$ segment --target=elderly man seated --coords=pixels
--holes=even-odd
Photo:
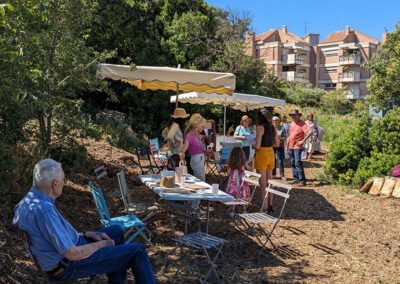
[[[45,159],[36,164],[33,171],[33,185],[29,192],[16,206],[13,224],[29,233],[32,245],[32,251],[36,257],[42,270],[47,272],[48,276],[53,279],[64,280],[72,280],[98,274],[107,274],[109,283],[125,283],[127,275],[127,269],[131,268],[137,283],[156,283],[149,258],[144,245],[136,243],[130,244],[124,244],[123,232],[119,226],[112,226],[93,232],[78,233],[69,222],[65,220],[55,206],[55,199],[61,195],[64,184],[64,174],[61,164],[51,159]]]

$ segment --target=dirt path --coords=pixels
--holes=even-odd
[[[313,161],[305,163],[306,175],[309,181],[306,187],[296,187],[292,190],[285,215],[272,237],[282,254],[269,250],[267,254],[258,259],[257,254],[260,248],[253,238],[246,240],[244,247],[240,246],[243,235],[238,231],[229,236],[229,243],[224,249],[225,261],[217,269],[225,283],[400,283],[400,204],[400,200],[379,198],[344,190],[334,187],[321,186],[314,178],[313,174],[325,162],[324,155],[317,155]],[[0,283],[40,283],[41,279],[24,250],[18,230],[9,225],[12,219],[14,204],[2,203],[0,207]],[[69,176],[63,194],[56,203],[63,215],[79,230],[95,229],[100,227],[98,214],[86,182],[95,179],[90,170],[88,174],[76,174]],[[113,148],[103,141],[88,140],[86,145],[91,156],[90,165],[93,169],[104,162],[117,189],[116,173],[123,167],[129,184],[135,184],[137,170],[133,161],[134,156],[121,150]],[[171,239],[169,220],[162,204],[160,212],[148,226],[156,235],[155,246],[148,249],[157,279],[161,283],[166,283],[174,274],[174,263],[162,270],[165,253],[174,245]],[[222,207],[218,204],[214,204],[212,211],[211,233],[227,238],[232,224],[226,221],[223,226],[217,226],[222,216]],[[156,199],[156,196],[143,186],[135,186],[135,198],[140,201]],[[185,271],[177,283],[197,283],[192,275]],[[286,176],[291,178],[291,169],[286,167]],[[257,204],[248,210],[256,210]],[[107,283],[104,277],[101,283]],[[177,255],[172,255],[172,262]]]

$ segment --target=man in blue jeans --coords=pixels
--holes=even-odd
[[[65,220],[55,206],[55,199],[61,195],[64,184],[64,174],[61,164],[51,159],[45,159],[36,164],[33,171],[33,185],[29,192],[16,206],[13,224],[28,232],[31,240],[33,253],[36,257],[42,270],[46,272],[50,278],[61,280],[72,280],[98,274],[107,274],[109,283],[125,283],[127,276],[127,269],[131,269],[137,283],[156,283],[149,258],[143,244],[124,244],[124,237],[123,232],[119,226],[112,226],[93,232],[78,233],[69,222]]]
[[[302,185],[306,185],[306,181],[305,177],[304,170],[301,158],[301,153],[303,149],[304,142],[312,135],[312,131],[300,118],[302,114],[297,110],[293,110],[289,115],[291,116],[293,121],[290,125],[289,130],[289,134],[286,145],[285,150],[286,153],[289,153],[290,157],[291,164],[293,176],[293,181],[290,183],[298,183]]]

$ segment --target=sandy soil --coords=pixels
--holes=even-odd
[[[210,233],[228,239],[229,243],[224,248],[225,262],[217,264],[217,269],[224,283],[400,283],[400,201],[359,194],[354,190],[346,190],[330,186],[324,186],[314,179],[314,173],[325,163],[325,155],[315,155],[313,162],[305,162],[306,175],[309,181],[307,186],[293,188],[282,220],[273,234],[272,239],[279,249],[279,254],[269,248],[262,256],[258,257],[259,246],[254,237],[247,237],[238,231],[229,232],[233,226],[223,214],[223,206],[212,203]],[[25,251],[19,231],[11,226],[14,203],[1,203],[0,209],[0,283],[39,283],[43,281]],[[79,230],[95,229],[101,227],[98,214],[87,185],[89,180],[96,181],[93,174],[75,174],[69,176],[63,194],[56,202],[61,213]],[[147,201],[155,200],[157,196],[142,185],[138,184],[136,175],[138,171],[134,155],[109,146],[108,142],[87,140],[86,145],[91,156],[89,165],[93,168],[105,163],[115,189],[118,189],[116,174],[120,169],[124,169],[129,183],[134,190],[134,200]],[[165,211],[165,205],[161,204],[159,213],[149,222],[149,229],[156,234],[154,247],[147,247],[158,283],[166,283],[173,277],[176,267],[177,254],[172,255],[170,263],[167,268],[163,268],[164,256],[175,245],[171,238],[170,220]],[[178,278],[176,283],[196,283],[196,278],[185,269]],[[255,211],[260,205],[260,196],[256,193],[254,205],[248,211]],[[286,176],[291,178],[291,171],[287,164]],[[280,208],[279,200],[275,200],[276,209]],[[106,277],[101,277],[101,283],[107,283]],[[134,283],[131,273],[129,282]]]

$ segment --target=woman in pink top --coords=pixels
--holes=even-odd
[[[205,182],[205,159],[203,150],[202,145],[202,141],[200,133],[203,131],[206,120],[199,114],[197,113],[192,115],[189,121],[190,130],[186,136],[184,144],[179,154],[181,163],[184,163],[185,159],[185,152],[188,151],[191,156],[190,165],[193,170],[194,176]]]
[[[205,181],[205,158],[202,146],[202,139],[200,133],[203,131],[206,120],[199,114],[197,113],[192,115],[189,121],[190,130],[187,134],[185,138],[184,144],[179,154],[181,164],[184,164],[185,160],[185,152],[188,151],[190,155],[190,166],[193,171],[193,175],[203,181]],[[205,214],[206,212],[200,209],[200,201],[198,200],[190,202],[192,209],[199,210],[200,214]]]

